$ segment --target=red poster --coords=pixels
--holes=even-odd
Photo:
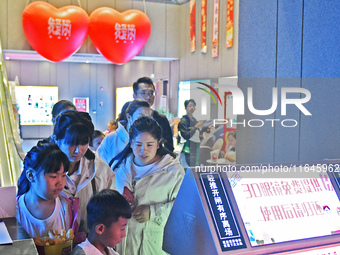
[[[89,98],[87,97],[85,98],[73,98],[73,102],[77,110],[77,111],[84,112],[89,112]]]
[[[213,5],[213,25],[212,44],[212,57],[218,57],[218,45],[219,27],[219,0],[214,0]]]
[[[206,37],[206,30],[207,12],[207,0],[201,0],[201,51],[202,53],[206,53],[207,52]]]
[[[228,0],[227,3],[227,24],[226,41],[226,47],[229,48],[233,46],[233,16],[234,4],[234,0]]]
[[[195,31],[196,27],[195,22],[196,24],[195,18],[196,14],[195,13],[195,0],[190,0],[190,46],[191,52],[194,52],[196,49],[196,36]]]

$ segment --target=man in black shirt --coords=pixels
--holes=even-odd
[[[133,85],[133,89],[134,93],[133,95],[134,99],[141,99],[147,101],[150,105],[151,107],[154,103],[155,95],[155,88],[153,82],[150,78],[146,77],[142,77],[137,80]],[[165,141],[164,143],[164,147],[173,152],[174,149],[173,144],[173,136],[171,128],[168,119],[164,115],[157,112],[157,111],[153,110],[152,117],[157,121],[160,126],[162,130],[162,139],[163,137]]]

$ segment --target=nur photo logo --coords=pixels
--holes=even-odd
[[[261,127],[268,123],[273,128],[275,123],[279,123],[284,127],[295,127],[299,124],[297,120],[293,119],[284,118],[287,115],[287,105],[293,105],[298,108],[301,113],[307,116],[311,116],[312,115],[304,105],[306,103],[311,100],[311,94],[309,90],[303,88],[293,87],[282,87],[280,91],[281,97],[278,96],[278,88],[273,86],[272,91],[271,106],[267,109],[256,109],[254,105],[253,87],[247,87],[247,95],[245,96],[242,90],[236,86],[226,85],[220,85],[223,89],[231,92],[232,96],[232,103],[233,115],[241,116],[245,115],[245,105],[251,113],[258,116],[267,116],[272,114],[277,111],[278,105],[280,102],[280,112],[276,114],[284,117],[283,118],[267,119],[257,119],[257,118],[240,121],[235,121],[231,119],[214,119],[213,122],[214,127],[217,125],[227,125],[234,128],[238,126]],[[222,107],[222,101],[216,90],[209,85],[199,81],[199,84],[203,85],[210,89],[216,96]],[[212,93],[204,88],[197,87],[210,95],[216,105],[218,105]],[[297,96],[300,98],[289,98],[288,95],[293,96]]]

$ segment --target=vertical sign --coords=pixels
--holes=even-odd
[[[235,217],[229,198],[226,192],[225,186],[219,173],[199,173],[200,179],[207,202],[214,224],[221,248],[222,251],[227,251],[239,249],[246,248],[246,245],[240,229]]]
[[[87,97],[84,98],[80,97],[74,97],[73,100],[73,102],[77,110],[77,111],[82,112],[89,112],[89,98]]]
[[[229,48],[233,46],[233,16],[234,4],[234,0],[228,0],[227,3],[227,22],[226,43],[226,47]]]
[[[207,12],[207,0],[201,0],[201,51],[202,53],[206,53],[207,52],[206,37],[206,30]]]
[[[218,45],[219,27],[219,0],[214,0],[213,5],[213,25],[212,44],[212,57],[218,57]]]
[[[195,31],[196,27],[196,22],[195,17],[196,15],[195,10],[196,6],[195,4],[195,0],[190,0],[190,46],[191,52],[195,52],[196,48],[196,35]]]

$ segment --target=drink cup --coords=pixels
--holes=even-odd
[[[212,162],[213,161],[217,161],[219,152],[219,150],[214,150],[210,152]]]

